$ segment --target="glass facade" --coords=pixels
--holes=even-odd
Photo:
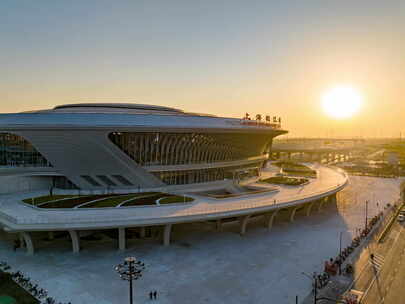
[[[15,167],[51,167],[52,165],[33,147],[30,143],[20,136],[9,133],[0,133],[0,166]]]
[[[129,156],[137,163],[142,166],[191,164],[223,162],[241,160],[262,155],[270,141],[269,135],[263,134],[206,133],[189,133],[139,132],[114,132],[109,135],[110,140]]]
[[[239,166],[220,168],[215,168],[194,170],[170,171],[153,172],[153,174],[167,185],[174,185],[187,184],[208,182],[227,179],[232,180],[238,181],[259,175],[259,169],[262,164],[262,162],[255,164],[251,164],[243,166]]]

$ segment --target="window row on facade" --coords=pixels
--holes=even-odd
[[[199,163],[208,163],[239,160],[262,155],[264,151],[271,139],[268,135],[258,134],[243,134],[191,133],[139,132],[114,132],[109,135],[110,140],[129,156],[137,163],[142,166],[192,164]]]
[[[22,137],[14,134],[8,133],[0,133],[0,166],[15,167],[51,167],[50,162],[45,159],[29,142]]]
[[[153,174],[163,182],[168,185],[175,185],[188,184],[209,182],[227,179],[239,181],[247,178],[259,175],[259,169],[262,164],[260,161],[260,163],[252,164],[241,166],[230,167],[224,168],[215,168],[194,170],[174,171],[167,171],[153,172]]]

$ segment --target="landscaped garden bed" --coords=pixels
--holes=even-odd
[[[28,203],[32,201],[39,202],[34,204],[36,207],[43,208],[110,208],[124,206],[135,206],[154,205],[158,205],[157,200],[160,199],[159,204],[167,204],[189,202],[193,201],[194,199],[190,197],[158,192],[144,192],[142,193],[112,194],[95,195],[71,196],[50,196],[25,199],[23,202]]]
[[[48,195],[44,196],[36,197],[24,199],[23,202],[35,206],[44,203],[56,200],[58,200],[66,198],[74,197],[74,195]]]
[[[273,165],[281,168],[284,173],[292,175],[310,177],[316,177],[316,171],[305,165],[294,162],[288,161],[278,161],[280,162],[275,162],[271,164]]]
[[[44,208],[73,208],[87,202],[105,197],[108,197],[112,195],[110,194],[107,194],[103,195],[97,195],[85,196],[75,197],[67,199],[57,200],[59,201],[53,201],[43,204],[42,204],[37,207]]]
[[[129,194],[127,195],[122,195],[106,198],[102,200],[96,201],[97,202],[87,204],[80,207],[78,208],[101,208],[116,207],[121,203],[132,198],[135,198],[142,194]]]
[[[263,182],[273,184],[283,185],[296,186],[304,184],[308,182],[308,179],[304,178],[296,178],[284,176],[275,176],[265,179],[261,180],[261,182]]]
[[[164,197],[159,200],[159,204],[164,204],[181,203],[190,202],[194,200],[193,198],[187,196],[183,196],[173,195],[172,196]]]

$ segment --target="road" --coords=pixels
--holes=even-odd
[[[403,287],[405,286],[405,229],[403,225],[395,223],[388,237],[387,244],[382,245],[377,248],[379,260],[378,265],[370,266],[375,270],[379,269],[380,271],[378,275],[374,275],[364,299],[364,304],[396,304],[405,303]]]

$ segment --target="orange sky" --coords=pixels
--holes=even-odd
[[[279,4],[233,1],[220,6],[210,1],[204,4],[185,4],[181,1],[154,3],[125,1],[117,8],[101,1],[97,8],[74,1],[57,4],[50,2],[48,6],[39,8],[31,4],[21,5],[6,1],[0,15],[3,25],[0,29],[2,40],[0,88],[1,112],[6,113],[53,107],[58,104],[94,101],[101,102],[135,102],[173,106],[189,111],[236,117],[242,117],[244,113],[280,115],[290,137],[349,136],[398,136],[401,130],[404,134],[405,94],[405,27],[404,4],[398,0],[365,5],[350,3],[350,10],[344,0],[326,5],[326,1],[290,2]],[[322,94],[329,88],[341,84],[349,85],[359,90],[364,97],[363,106],[359,113],[350,119],[340,120],[331,119],[324,114],[320,104]]]

